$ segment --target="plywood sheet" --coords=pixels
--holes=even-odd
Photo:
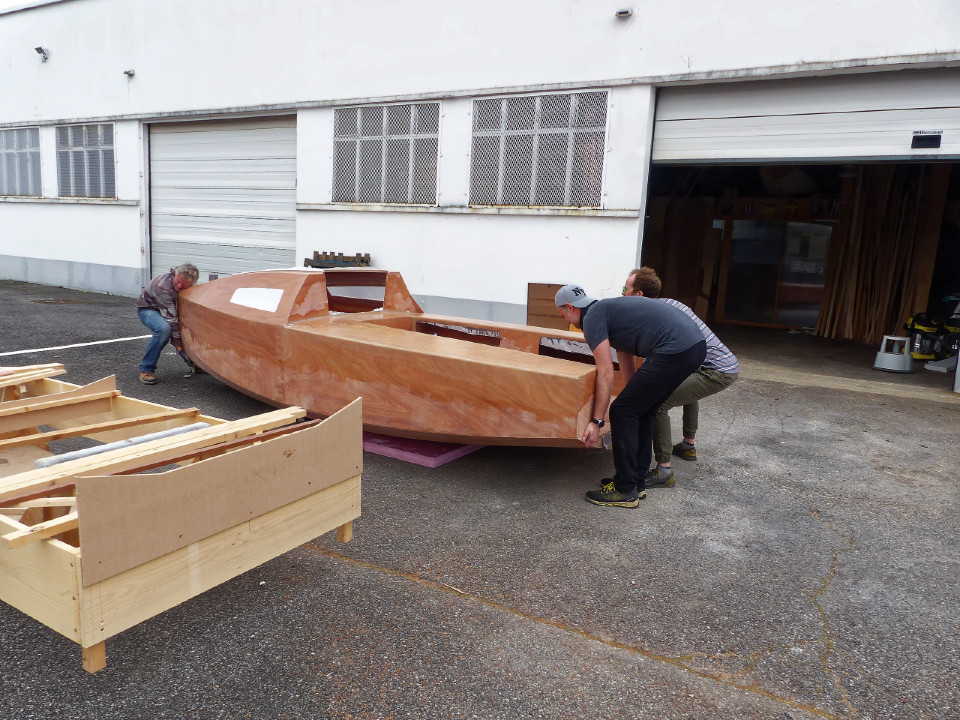
[[[565,330],[569,327],[566,322],[556,309],[555,302],[556,293],[564,285],[553,283],[528,283],[527,310],[526,325]]]
[[[322,423],[248,447],[164,473],[126,476],[90,476],[77,479],[77,493],[82,549],[82,580],[85,587],[290,503],[362,472],[362,429],[361,406],[359,398]]]
[[[81,645],[89,647],[222,583],[312,539],[359,517],[361,480],[358,475],[253,520],[233,527],[80,590]]]

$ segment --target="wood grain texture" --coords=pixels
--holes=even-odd
[[[357,476],[247,522],[222,531],[102,581],[80,590],[81,644],[85,647],[91,646],[162,612],[308,541],[345,524],[360,516],[360,477]]]
[[[83,545],[82,576],[85,587],[317,492],[362,472],[361,401],[355,400],[324,422],[180,468],[161,473],[142,475],[86,476],[77,482],[77,501]],[[121,546],[115,541],[118,537],[125,538]]]

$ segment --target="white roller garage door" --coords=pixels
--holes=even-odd
[[[960,158],[960,69],[895,72],[770,81],[753,81],[660,89],[658,96],[652,158],[654,163],[693,164],[804,162],[835,162],[875,160],[898,161]],[[919,144],[927,147],[912,148],[916,136]],[[928,147],[939,140],[940,148]]]
[[[295,263],[296,221],[296,119],[292,116],[235,121],[191,122],[150,126],[150,214],[152,274],[156,274],[180,263],[192,262],[200,268],[202,282],[212,275],[220,276],[261,269],[292,267]]]

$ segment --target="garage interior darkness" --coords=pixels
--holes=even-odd
[[[903,163],[704,166],[655,164],[651,168],[642,260],[656,269],[664,282],[663,295],[682,300],[709,322],[807,330],[819,336],[875,344],[885,335],[901,335],[908,319],[920,313],[950,316],[958,303],[943,298],[960,294],[960,174],[953,163]]]

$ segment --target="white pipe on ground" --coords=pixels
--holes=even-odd
[[[209,427],[209,423],[199,422],[193,424],[158,432],[130,438],[124,440],[49,457],[37,459],[34,464],[38,468],[43,468],[76,459],[144,443],[150,441]]]

